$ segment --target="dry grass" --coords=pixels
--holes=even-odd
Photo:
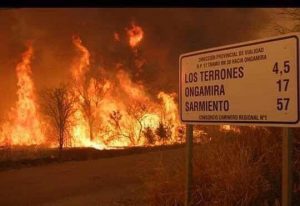
[[[160,161],[156,165],[158,166],[152,170],[151,169],[151,174],[145,172],[146,176],[140,177],[145,181],[146,193],[146,197],[145,198],[149,205],[158,205],[162,206],[175,205],[183,205],[184,197],[184,156],[178,157],[171,157],[161,156]]]
[[[0,171],[4,170],[43,165],[53,163],[61,163],[67,161],[78,161],[95,159],[104,158],[108,158],[120,156],[140,154],[142,153],[160,151],[168,150],[182,147],[185,145],[179,144],[174,145],[166,145],[151,147],[138,147],[118,148],[107,150],[98,150],[91,148],[65,148],[60,154],[58,148],[50,148],[39,146],[22,146],[6,147],[0,148]]]
[[[57,149],[53,149],[41,146],[15,146],[13,147],[4,147],[0,148],[0,163],[4,161],[15,161],[27,159],[28,160],[33,160],[33,159],[49,157],[57,155]]]
[[[280,205],[281,187],[281,130],[273,128],[257,128],[241,127],[239,133],[233,132],[221,132],[214,129],[214,137],[211,142],[194,146],[194,174],[193,191],[192,195],[193,205],[223,205],[221,206],[243,205],[247,206],[254,205]],[[150,175],[146,181],[147,195],[147,199],[150,205],[161,206],[178,205],[184,205],[184,186],[185,180],[184,157],[180,160],[176,160],[176,164],[166,165],[160,165],[152,175]],[[299,194],[295,189],[294,198],[294,205],[300,205],[296,198]],[[295,177],[299,177],[299,168],[295,165]],[[299,186],[299,180],[295,179],[295,187]],[[299,155],[294,157],[295,163],[299,161],[298,159]]]

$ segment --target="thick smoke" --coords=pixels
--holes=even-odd
[[[178,58],[181,53],[248,40],[254,39],[257,33],[269,23],[269,19],[266,10],[256,9],[12,9],[0,11],[0,84],[2,99],[0,106],[1,116],[4,117],[5,113],[14,103],[16,99],[16,86],[15,67],[25,49],[24,43],[28,40],[33,40],[34,56],[32,64],[33,79],[38,89],[56,85],[70,76],[69,69],[76,52],[72,40],[72,35],[79,35],[91,54],[91,71],[96,71],[101,68],[111,75],[115,75],[117,64],[122,64],[132,76],[133,80],[142,82],[152,95],[157,95],[158,91],[177,92],[178,82]],[[144,29],[144,38],[135,53],[129,45],[126,30],[134,22]],[[136,58],[143,62],[138,69],[135,63]],[[116,41],[114,36],[117,32],[120,41]]]

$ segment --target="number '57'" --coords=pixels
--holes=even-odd
[[[283,110],[288,110],[288,106],[289,104],[290,98],[277,98],[277,110],[281,111],[281,110],[285,109]]]

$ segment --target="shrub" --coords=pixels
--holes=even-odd
[[[158,127],[155,131],[155,134],[160,138],[158,139],[164,142],[166,142],[171,136],[171,131],[170,127],[169,127],[162,122],[160,122]]]
[[[148,144],[151,145],[153,145],[155,142],[156,141],[154,132],[153,131],[150,127],[146,127],[143,132]]]

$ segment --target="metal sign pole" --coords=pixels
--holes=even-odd
[[[285,206],[291,206],[292,200],[292,136],[291,129],[289,128],[283,128],[282,145],[282,205]]]
[[[187,124],[186,127],[186,187],[185,202],[185,206],[190,206],[191,204],[191,195],[193,176],[193,166],[192,162],[193,154],[193,125],[191,125]]]

